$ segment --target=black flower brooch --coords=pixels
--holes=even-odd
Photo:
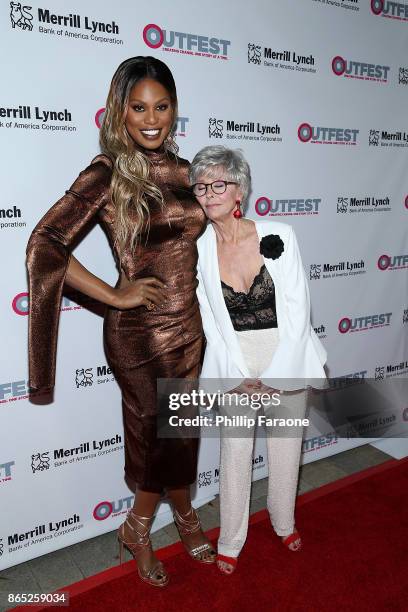
[[[284,244],[279,235],[271,235],[266,236],[261,239],[260,246],[260,252],[264,257],[268,258],[275,259],[279,258],[284,250]]]

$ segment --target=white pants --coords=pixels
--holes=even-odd
[[[220,485],[220,536],[218,542],[218,552],[229,557],[238,557],[247,537],[252,470],[252,460],[254,441],[254,428],[242,436],[242,428],[238,428],[235,437],[231,427],[223,426],[221,430]],[[294,514],[302,439],[301,432],[297,431],[297,435],[291,436],[267,434],[267,451],[269,471],[267,506],[274,530],[280,536],[290,535],[294,528]],[[262,330],[250,330],[236,333],[251,376],[257,379],[269,363],[278,344],[279,337],[277,328]],[[290,415],[296,414],[297,418],[303,418],[306,406],[306,392],[289,394]],[[285,394],[281,398],[280,415],[285,406]]]

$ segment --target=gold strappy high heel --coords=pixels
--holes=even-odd
[[[126,547],[137,561],[140,552],[144,549],[148,548],[152,550],[150,538],[150,531],[153,517],[145,517],[138,515],[132,510],[130,510],[124,524],[121,525],[118,531],[119,549],[119,553],[120,565],[123,561],[123,548]],[[142,572],[138,566],[138,573],[140,578],[144,581],[153,586],[162,587],[166,586],[169,582],[169,578],[165,571],[163,564],[159,560],[152,569],[147,572]],[[124,527],[125,523],[137,537],[134,542],[125,542]],[[131,518],[137,525],[133,526],[129,519]]]
[[[204,535],[202,536],[207,540],[204,544],[191,548],[184,542],[182,536],[191,534],[201,530],[201,526],[199,518],[194,508],[192,506],[187,514],[183,516],[174,509],[173,510],[173,514],[174,520],[185,548],[191,557],[196,561],[207,564],[214,563],[216,559],[216,551]],[[202,554],[207,551],[210,551],[210,555],[205,558],[201,558]]]

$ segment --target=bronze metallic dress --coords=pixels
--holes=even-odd
[[[105,351],[122,393],[125,440],[125,472],[129,482],[144,490],[160,492],[165,488],[186,486],[196,480],[198,439],[177,438],[169,439],[157,437],[157,398],[156,379],[161,378],[197,378],[202,346],[202,327],[196,292],[196,273],[197,251],[195,241],[205,226],[205,216],[188,187],[188,162],[163,150],[153,152],[143,151],[151,163],[151,177],[163,193],[164,207],[152,202],[150,210],[150,230],[143,233],[136,251],[126,248],[120,256],[115,244],[115,209],[110,195],[111,163],[108,157],[100,155],[82,172],[68,191],[46,214],[33,231],[27,249],[27,261],[30,283],[30,315],[29,338],[30,388],[34,390],[52,389],[54,385],[59,310],[65,276],[72,250],[96,220],[101,224],[109,239],[122,274],[129,281],[154,275],[167,285],[167,300],[150,312],[143,306],[130,310],[107,309],[104,327]]]

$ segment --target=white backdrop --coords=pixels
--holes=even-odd
[[[43,5],[34,0],[28,5],[1,0],[2,90],[0,104],[0,135],[2,144],[0,230],[3,267],[1,291],[0,462],[0,569],[116,528],[133,499],[123,480],[123,435],[119,392],[107,366],[102,344],[102,318],[67,298],[62,302],[55,400],[52,405],[34,405],[27,400],[27,296],[24,247],[36,222],[98,152],[98,129],[111,77],[121,60],[134,55],[153,55],[167,62],[178,86],[180,114],[178,141],[181,156],[191,159],[201,146],[219,143],[243,149],[253,172],[253,188],[247,213],[250,218],[278,219],[295,226],[311,291],[313,324],[329,353],[330,377],[389,377],[408,375],[407,219],[408,203],[406,107],[408,86],[408,4],[376,0],[265,0],[201,3],[178,0],[150,3],[53,0]],[[94,272],[113,284],[117,277],[106,239],[97,227],[76,250],[77,257]],[[202,441],[195,504],[201,504],[217,492],[218,443],[215,439]],[[304,461],[311,461],[365,441],[337,439],[328,428],[323,436],[312,428],[305,433]],[[264,442],[259,439],[254,455],[254,478],[266,476]],[[168,507],[162,506],[155,528],[169,521]],[[408,421],[408,410],[398,409],[396,422]]]

